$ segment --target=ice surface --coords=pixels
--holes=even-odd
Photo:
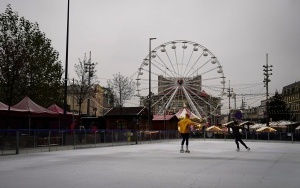
[[[256,142],[245,142],[251,148],[251,152],[243,148],[237,153],[235,143],[231,140],[224,141],[192,140],[189,147],[191,153],[180,153],[180,140],[175,141],[137,145],[132,145],[84,149],[16,155],[4,156],[0,156],[0,188],[103,188],[195,188],[284,188],[300,188],[300,143],[278,143]]]

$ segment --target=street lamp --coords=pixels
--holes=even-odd
[[[157,39],[155,38],[149,38],[149,96],[148,100],[149,98],[148,105],[148,125],[150,129],[151,123],[151,41]]]
[[[69,36],[69,10],[70,0],[68,0],[67,17],[67,29],[66,46],[66,56],[65,69],[64,92],[64,125],[66,129],[67,127],[66,115],[67,107],[67,88],[68,72],[68,52]]]

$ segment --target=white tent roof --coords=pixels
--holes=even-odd
[[[214,125],[212,126],[211,126],[207,128],[206,127],[206,131],[217,132],[221,132],[222,130],[222,129]]]
[[[276,121],[273,121],[269,122],[270,127],[271,126],[274,126],[278,124],[278,122]]]
[[[190,115],[190,119],[196,118],[199,119],[201,119],[192,112],[186,108],[184,108],[180,110],[174,115],[176,115],[178,119],[183,118],[185,118],[185,114],[188,113]]]
[[[275,129],[270,127],[264,126],[265,127],[261,127],[255,131],[259,132],[276,132],[276,130]]]
[[[278,121],[276,125],[289,125],[294,123],[295,122],[285,120],[281,120],[279,121]]]
[[[250,129],[258,129],[262,127],[265,127],[267,125],[265,124],[255,124],[251,126],[250,125]]]
[[[277,128],[285,128],[289,125],[296,123],[291,121],[285,120],[279,120],[281,121],[277,121],[271,122],[269,123],[270,127]]]
[[[288,125],[296,123],[296,122],[291,121],[287,120],[281,120],[277,121],[273,121],[268,124],[271,125],[275,125],[273,126],[278,125],[276,126],[280,125],[278,126],[283,125]]]
[[[254,124],[253,122],[249,121],[244,121],[240,123],[239,122],[239,126],[249,125],[250,126]]]
[[[227,125],[235,123],[233,122],[235,121],[232,121],[222,124],[222,127],[226,127]]]

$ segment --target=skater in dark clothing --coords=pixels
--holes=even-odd
[[[189,138],[190,126],[194,125],[194,123],[190,120],[190,116],[187,112],[185,115],[185,118],[179,121],[178,124],[178,128],[179,132],[181,135],[182,139],[181,143],[181,147],[180,152],[183,153],[184,153],[183,146],[185,142],[186,144],[186,151],[184,152],[189,153],[190,153],[189,148],[188,150]]]
[[[237,150],[238,152],[240,150],[239,145],[239,141],[247,150],[251,150],[250,149],[242,140],[241,137],[242,135],[240,133],[240,128],[241,130],[245,130],[245,128],[244,127],[240,127],[238,126],[238,122],[236,121],[234,121],[234,123],[227,126],[229,128],[231,128],[235,139],[235,142],[237,146]]]

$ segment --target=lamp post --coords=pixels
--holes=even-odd
[[[90,83],[91,77],[93,77],[95,65],[94,63],[91,63],[91,53],[90,51],[90,56],[89,61],[88,63],[84,63],[85,68],[84,66],[84,68],[86,73],[88,73],[88,87],[90,87]],[[89,117],[90,113],[90,95],[87,100],[87,114]]]
[[[149,38],[149,96],[148,101],[149,99],[148,104],[148,125],[150,129],[151,126],[151,41],[157,39],[155,38]]]
[[[66,46],[66,57],[65,68],[65,72],[64,89],[64,125],[66,129],[67,127],[66,115],[67,107],[67,89],[68,73],[68,52],[69,36],[69,10],[70,0],[68,0],[67,17],[67,29]]]

